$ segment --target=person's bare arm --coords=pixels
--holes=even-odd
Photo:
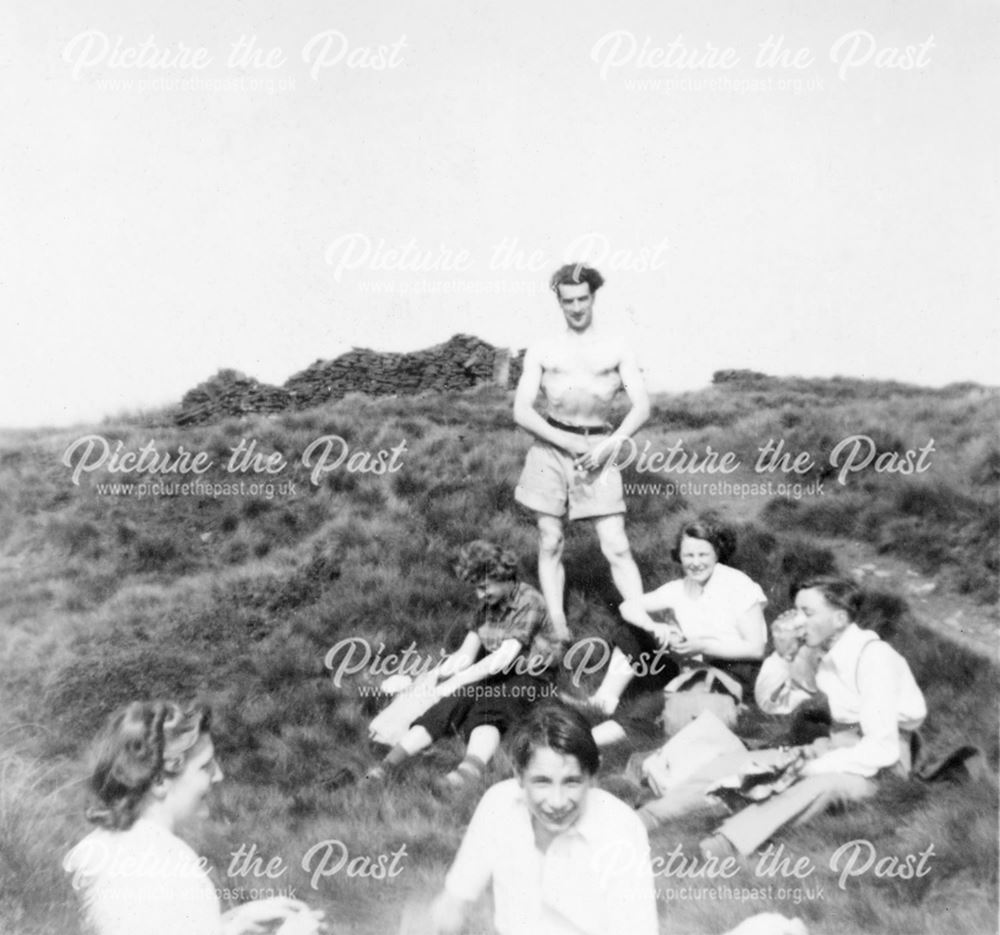
[[[673,588],[669,587],[670,582],[653,591],[644,594],[640,597],[625,600],[619,607],[619,611],[624,619],[629,622],[638,625],[645,623],[654,623],[649,614],[655,612],[674,609]]]
[[[466,635],[461,646],[444,660],[437,668],[438,679],[442,680],[451,677],[458,672],[471,666],[476,658],[482,645],[479,635],[475,631],[470,631]]]
[[[571,454],[578,455],[584,454],[591,448],[585,437],[563,431],[549,424],[533,407],[541,386],[542,370],[540,350],[536,347],[530,347],[526,353],[521,377],[516,388],[513,413],[515,422],[539,440],[549,443]]]
[[[636,355],[631,348],[623,344],[621,361],[619,365],[619,372],[623,388],[630,401],[631,407],[613,434],[624,437],[631,437],[643,426],[650,416],[650,401]]]
[[[460,688],[483,680],[504,670],[516,659],[522,645],[519,639],[505,639],[497,649],[474,664],[462,670],[447,680],[438,684],[438,691],[443,697],[452,694]]]
[[[763,605],[757,603],[743,613],[736,622],[739,639],[723,639],[710,635],[691,640],[687,639],[673,645],[675,651],[683,655],[702,653],[715,658],[735,660],[759,660],[763,658],[766,641],[766,625],[763,615]]]
[[[650,615],[651,612],[673,609],[669,590],[664,586],[655,591],[645,594],[641,597],[626,600],[619,607],[619,612],[625,621],[652,634],[663,646],[681,638],[681,632],[676,624],[656,622]]]

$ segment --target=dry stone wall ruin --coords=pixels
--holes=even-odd
[[[294,375],[281,387],[266,384],[232,370],[224,370],[186,393],[174,421],[179,425],[204,424],[234,416],[305,409],[358,392],[376,396],[458,391],[485,384],[492,384],[507,388],[515,386],[520,376],[524,353],[496,347],[474,336],[459,334],[442,344],[411,353],[392,353],[356,348],[332,360],[318,360],[304,370]]]

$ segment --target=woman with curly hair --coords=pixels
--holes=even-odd
[[[479,780],[497,749],[503,732],[524,718],[533,702],[552,695],[552,672],[558,656],[559,641],[540,592],[517,579],[517,560],[512,552],[480,539],[461,548],[455,567],[457,578],[473,586],[479,605],[471,619],[462,645],[437,666],[436,702],[415,722],[379,765],[365,774],[368,780],[381,780],[406,760],[447,734],[461,734],[467,742],[466,754],[460,765],[445,777],[450,786],[457,787]]]
[[[63,866],[73,876],[72,885],[82,893],[86,929],[96,935],[237,935],[264,931],[266,926],[280,925],[278,935],[313,935],[319,930],[321,914],[310,911],[301,901],[279,897],[248,902],[222,914],[214,886],[205,872],[205,862],[176,833],[208,817],[208,793],[222,778],[210,732],[210,709],[201,705],[182,706],[168,701],[133,702],[112,716],[99,739],[90,787],[96,801],[87,811],[87,818],[98,827],[68,853]]]

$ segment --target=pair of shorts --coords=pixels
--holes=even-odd
[[[535,512],[558,517],[568,516],[569,520],[584,519],[625,513],[625,506],[621,473],[615,466],[606,465],[598,471],[586,472],[577,470],[574,465],[574,456],[548,443],[536,441],[528,451],[524,467],[515,490],[515,500]]]

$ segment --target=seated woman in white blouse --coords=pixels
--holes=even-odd
[[[729,529],[706,516],[680,527],[671,555],[681,565],[684,575],[639,598],[627,600],[619,607],[622,618],[630,625],[621,625],[605,679],[590,701],[609,716],[615,711],[625,690],[639,671],[649,687],[661,688],[678,670],[677,662],[696,657],[732,676],[750,691],[766,646],[767,632],[763,609],[768,600],[760,586],[741,571],[724,564],[735,550],[735,535]],[[649,614],[671,610],[677,624],[656,622]]]
[[[321,930],[322,913],[313,912],[297,900],[278,897],[250,902],[222,914],[214,886],[205,872],[205,861],[174,833],[207,817],[209,789],[223,778],[209,733],[210,711],[199,704],[185,709],[173,702],[135,702],[112,716],[99,742],[91,788],[98,802],[86,814],[97,827],[66,856],[63,867],[73,875],[72,885],[82,893],[86,929],[96,935],[240,935],[277,929],[278,935],[314,935]]]

